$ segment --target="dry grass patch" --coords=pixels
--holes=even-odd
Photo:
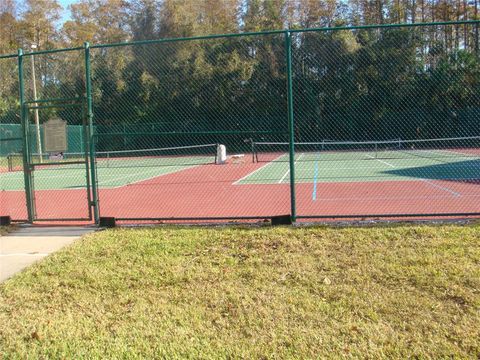
[[[109,358],[163,357],[169,358],[336,358],[340,356],[377,358],[432,357],[478,358],[480,354],[480,226],[403,226],[360,228],[307,227],[301,228],[196,228],[116,229],[90,235],[17,276],[0,286],[0,344],[4,357]]]
[[[10,225],[8,226],[0,226],[0,236],[5,235],[11,231],[15,228],[14,225]]]

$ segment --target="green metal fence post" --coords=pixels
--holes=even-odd
[[[25,189],[27,212],[28,220],[30,223],[34,221],[35,217],[35,209],[33,187],[32,170],[30,166],[31,160],[29,138],[29,128],[27,111],[25,106],[24,89],[23,60],[23,49],[18,49],[18,65],[19,87],[19,97],[21,116],[22,135],[23,145],[23,150],[22,154],[23,162],[24,184]]]
[[[288,113],[289,135],[289,156],[290,178],[290,189],[291,211],[291,218],[294,223],[296,220],[296,205],[295,182],[295,148],[294,143],[295,139],[294,122],[293,97],[292,68],[292,56],[291,33],[286,30],[285,35],[286,61],[287,63],[287,89],[288,107],[287,105]]]
[[[89,133],[89,138],[88,136],[89,143],[91,183],[92,189],[92,199],[91,206],[93,206],[94,221],[97,225],[99,222],[99,206],[97,189],[95,156],[94,137],[93,114],[92,94],[91,87],[90,55],[90,44],[86,41],[84,45],[85,53],[85,65],[86,87],[87,109],[87,118]]]

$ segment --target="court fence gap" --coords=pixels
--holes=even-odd
[[[187,222],[258,222],[267,219],[273,224],[337,220],[448,219],[480,216],[480,66],[479,21],[446,22],[337,27],[333,28],[299,29],[155,40],[44,50],[0,56],[0,214],[14,221],[95,223],[100,224]]]

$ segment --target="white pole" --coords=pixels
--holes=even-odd
[[[36,129],[36,136],[37,152],[40,158],[39,160],[41,164],[43,162],[42,147],[40,130],[39,117],[38,109],[34,109],[34,114]],[[36,101],[37,99],[36,78],[35,73],[35,66],[34,55],[32,55],[32,59],[31,63],[32,67],[33,89],[33,100]],[[31,48],[35,50],[37,46],[34,44],[32,44]],[[36,103],[33,104],[36,108],[39,105]]]

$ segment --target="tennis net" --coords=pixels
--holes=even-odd
[[[97,168],[124,168],[147,167],[170,166],[189,166],[209,164],[215,164],[216,162],[218,144],[203,144],[187,146],[147,149],[124,150],[108,151],[99,151],[95,153],[95,159]],[[84,167],[83,163],[88,159],[84,153],[70,153],[69,152],[56,154],[31,154],[32,163],[38,168],[44,167],[70,168]],[[10,171],[14,171],[20,169],[18,165],[22,163],[22,154],[17,153],[8,155],[8,166]]]
[[[473,137],[443,138],[437,139],[405,140],[398,139],[385,141],[366,141],[362,142],[348,141],[341,141],[301,142],[295,143],[295,161],[345,161],[395,159],[403,159],[426,158],[434,160],[447,162],[457,159],[480,159],[480,137]],[[289,142],[253,142],[254,159],[258,162],[282,161],[289,161]]]

